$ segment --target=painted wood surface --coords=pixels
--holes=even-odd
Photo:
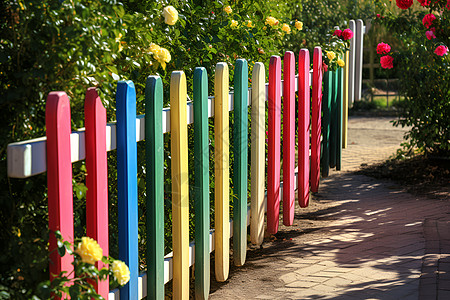
[[[47,98],[45,115],[47,144],[47,169],[48,203],[49,229],[51,232],[60,231],[63,239],[70,242],[74,241],[73,212],[72,168],[70,153],[70,143],[71,123],[70,104],[66,92],[50,92]],[[59,275],[61,271],[66,271],[69,278],[73,278],[73,256],[69,255],[59,256],[57,249],[57,241],[54,234],[50,233],[49,240],[50,262],[50,279],[54,279],[54,275]]]
[[[333,71],[328,71],[324,73],[324,82],[323,86],[324,88],[323,92],[322,111],[322,144],[321,167],[321,171],[322,177],[328,177],[329,173],[330,159],[330,140],[331,118],[331,112],[333,75]]]
[[[343,113],[343,89],[344,91],[343,84],[343,80],[344,68],[338,68],[337,73],[338,73],[337,92],[336,115],[337,113],[336,120],[337,125],[336,152],[336,170],[341,170],[342,152],[342,140],[343,126],[342,128],[343,120],[342,121]]]
[[[248,67],[246,59],[237,59],[234,74],[234,127],[233,138],[234,142],[233,149],[234,153],[233,184],[233,191],[234,195],[233,204],[233,251],[234,265],[239,266],[244,265],[246,257],[247,241],[247,191],[248,181],[247,183],[248,173],[247,169],[248,161]]]
[[[313,57],[313,81],[312,86],[311,129],[311,192],[318,192],[320,175],[320,155],[321,151],[320,147],[321,127],[321,117],[322,95],[322,79],[323,75],[322,62],[322,51],[320,47],[315,47]]]
[[[352,31],[354,34],[354,36],[350,41],[349,59],[348,64],[349,68],[348,79],[348,106],[350,109],[353,105],[354,100],[355,84],[355,48],[356,42],[355,44],[356,34],[356,24],[354,20],[350,20],[349,23],[349,27]]]
[[[333,71],[331,95],[332,95],[331,102],[331,106],[330,129],[330,167],[335,169],[336,163],[336,154],[337,134],[337,125],[338,127],[337,118],[337,106],[338,86],[337,88],[338,80],[338,74],[337,70]]]
[[[195,280],[195,298],[199,300],[208,299],[210,288],[210,256],[209,233],[210,229],[209,180],[209,140],[208,117],[208,83],[207,72],[204,67],[194,69],[193,93],[194,109],[194,155],[195,159],[194,170],[194,198],[195,220],[195,266],[194,270]]]
[[[172,159],[171,163],[172,173],[172,226],[173,262],[173,299],[189,299],[189,203],[188,168],[188,152],[187,129],[187,112],[186,108],[187,96],[186,78],[183,71],[172,72],[170,85],[171,123],[171,155]]]
[[[250,234],[252,244],[261,245],[264,237],[264,228],[265,206],[264,202],[265,196],[265,120],[265,100],[266,96],[265,87],[265,69],[263,63],[258,62],[253,66],[252,81],[252,87],[251,96],[252,100],[251,111],[251,215]]]
[[[345,63],[343,77],[343,90],[342,113],[342,148],[346,148],[347,147],[348,139],[348,116],[349,94],[349,51],[346,51],[345,56]]]
[[[146,201],[147,213],[146,217],[147,243],[146,247],[147,267],[147,297],[150,299],[163,299],[165,294],[164,285],[164,148],[162,128],[163,88],[162,81],[159,76],[149,76],[146,81],[145,94],[145,117],[146,179]]]
[[[288,226],[293,225],[295,204],[295,185],[294,181],[295,163],[295,126],[295,111],[296,113],[295,104],[295,56],[293,52],[287,51],[284,56],[283,67],[283,151],[283,225]]]
[[[267,185],[267,232],[271,234],[277,233],[279,224],[280,196],[280,148],[281,142],[280,138],[281,128],[281,60],[279,56],[272,56],[270,60],[269,69],[268,107],[268,150]]]
[[[230,237],[229,214],[229,122],[228,101],[229,79],[229,73],[227,63],[217,63],[215,73],[215,106],[214,104],[215,116],[214,126],[215,134],[215,235],[215,276],[217,281],[220,282],[227,280],[229,271],[229,241]]]
[[[87,189],[86,198],[86,235],[96,240],[103,251],[104,256],[109,256],[108,212],[109,208],[108,203],[107,161],[106,142],[106,134],[105,130],[106,124],[106,111],[95,88],[89,88],[86,93],[85,102],[85,122],[86,132],[85,136],[86,148],[86,168],[87,172],[86,179],[86,185]],[[94,284],[98,294],[107,299],[109,291],[109,278]],[[95,266],[99,269],[107,266],[101,262],[97,262]]]
[[[355,40],[355,72],[354,95],[355,101],[361,100],[362,73],[363,59],[363,39],[364,35],[363,30],[363,21],[359,18],[356,22],[356,31],[353,39]]]
[[[132,81],[119,81],[117,86],[116,101],[117,133],[117,177],[118,199],[118,218],[119,240],[119,259],[125,262],[129,268],[130,272],[130,279],[128,283],[120,289],[121,299],[131,300],[138,298],[138,275],[139,271],[138,258],[138,210],[137,187],[137,154],[136,131],[136,95],[134,85]]]
[[[309,203],[309,191],[310,159],[309,153],[310,139],[310,96],[309,73],[309,67],[310,63],[309,52],[307,49],[300,49],[299,59],[298,84],[298,161],[298,199],[300,207],[307,207]]]

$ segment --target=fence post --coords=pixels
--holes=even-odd
[[[310,135],[310,100],[309,69],[310,61],[308,49],[300,49],[299,59],[298,86],[298,199],[300,207],[307,207],[309,203],[309,181],[310,169],[309,171],[310,163],[309,157]]]
[[[165,291],[164,286],[164,148],[162,128],[163,88],[162,82],[160,76],[149,76],[146,81],[145,94],[145,127],[146,169],[146,200],[147,212],[146,219],[147,225],[147,243],[146,247],[147,267],[147,296],[151,299],[160,299],[164,298]]]
[[[234,77],[234,143],[233,147],[234,151],[234,176],[233,181],[234,185],[233,190],[236,197],[233,202],[233,249],[234,265],[241,266],[245,263],[247,244],[247,188],[248,184],[247,180],[248,148],[248,68],[246,59],[237,59]]]
[[[194,71],[193,91],[194,121],[194,155],[195,159],[194,170],[195,181],[194,192],[195,220],[195,266],[194,270],[195,276],[195,299],[208,299],[210,287],[210,246],[209,233],[210,227],[209,182],[209,149],[208,108],[208,82],[206,69],[202,67],[197,67]]]
[[[64,240],[72,242],[74,238],[73,217],[73,200],[72,177],[71,150],[70,145],[71,123],[70,105],[69,100],[65,92],[50,92],[47,98],[46,107],[47,164],[48,204],[49,226],[50,233],[49,240],[50,262],[50,279],[52,279],[63,271],[66,271],[69,278],[73,278],[73,256],[67,254],[62,257],[58,254],[57,247],[57,241],[53,232],[60,231]]]
[[[216,65],[215,78],[215,101],[214,105],[215,115],[215,187],[215,274],[217,282],[222,282],[227,280],[229,271],[229,241],[230,237],[229,214],[229,113],[228,104],[229,100],[228,96],[229,90],[229,77],[228,64],[221,62]]]
[[[106,130],[106,109],[104,108],[95,88],[89,88],[86,93],[85,102],[85,118],[86,166],[87,173],[86,180],[87,191],[86,196],[86,235],[96,240],[103,251],[103,256],[109,256],[108,213],[108,194],[107,171]],[[107,299],[109,291],[109,281],[107,277],[106,279],[94,284],[98,294]],[[97,262],[96,265],[99,270],[107,265],[101,262]]]
[[[137,188],[137,154],[136,131],[136,95],[134,85],[132,81],[119,81],[117,86],[116,103],[117,108],[116,112],[117,122],[117,177],[118,199],[118,219],[119,241],[119,259],[123,261],[128,265],[130,272],[130,280],[120,291],[121,298],[128,300],[138,299],[138,274],[139,270],[138,259],[138,211]]]
[[[323,75],[322,62],[322,51],[320,47],[315,47],[313,57],[313,73],[312,96],[312,103],[311,114],[312,118],[311,123],[311,192],[318,192],[320,173],[320,154],[321,120],[322,92],[322,79]]]
[[[355,46],[355,91],[354,93],[355,101],[359,101],[361,98],[362,72],[363,56],[363,39],[364,35],[363,30],[363,21],[359,18],[356,22]]]
[[[251,131],[251,223],[250,227],[251,237],[251,242],[256,245],[260,245],[263,241],[264,233],[264,218],[265,210],[264,206],[265,190],[264,186],[265,176],[265,71],[264,64],[257,62],[253,68],[252,80]]]
[[[330,140],[331,118],[331,113],[333,81],[333,71],[327,71],[324,75],[324,89],[322,107],[323,118],[322,121],[322,153],[321,162],[322,176],[326,178],[329,174],[330,158]]]
[[[287,51],[284,56],[284,63],[283,72],[284,76],[283,97],[283,224],[289,226],[293,224],[295,203],[295,185],[294,181],[295,165],[295,88],[295,56],[293,52]]]
[[[183,71],[172,72],[170,86],[170,98],[171,110],[170,114],[171,136],[171,152],[172,160],[171,164],[172,172],[172,216],[173,264],[173,299],[189,299],[189,203],[188,168],[188,152],[187,129],[187,95],[186,78]]]
[[[267,198],[267,229],[268,233],[273,234],[277,233],[279,222],[280,190],[280,149],[281,117],[281,60],[279,56],[271,56],[269,67],[268,114],[268,145]]]
[[[356,25],[354,20],[350,20],[349,23],[349,28],[351,29],[354,34],[354,36],[350,41],[349,62],[348,61],[349,66],[348,81],[349,85],[348,86],[348,107],[352,107],[353,106],[355,91],[355,51],[356,29]]]

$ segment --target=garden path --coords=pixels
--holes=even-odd
[[[210,299],[450,299],[450,199],[443,200],[425,198],[407,193],[404,188],[392,182],[379,180],[354,173],[363,164],[371,164],[386,159],[398,149],[405,130],[393,127],[390,123],[391,118],[352,117],[349,121],[348,148],[343,150],[342,171],[331,171],[329,177],[321,180],[320,192],[313,195],[310,206],[305,209],[297,208],[294,227],[280,226],[280,231],[276,235],[268,237],[261,248],[248,250],[246,265],[231,268],[230,277],[225,283],[212,282]]]

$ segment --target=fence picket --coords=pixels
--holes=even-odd
[[[322,177],[328,177],[329,173],[330,161],[330,146],[331,112],[332,97],[333,95],[332,91],[333,77],[334,72],[330,71],[326,71],[324,75],[324,88],[322,106],[323,119],[322,120],[322,152],[321,161]]]
[[[310,137],[310,96],[309,73],[309,67],[310,63],[309,52],[307,49],[300,49],[299,59],[298,86],[298,142],[298,199],[300,207],[307,207],[309,203],[309,189],[310,159],[309,155]]]
[[[280,192],[280,152],[281,114],[281,60],[279,56],[272,56],[270,60],[269,69],[268,110],[268,156],[267,189],[267,229],[268,233],[273,234],[277,233],[279,222]]]
[[[331,106],[330,129],[330,167],[335,169],[336,163],[336,151],[338,122],[337,121],[337,99],[338,93],[337,89],[338,79],[338,70],[333,71],[333,75],[332,79],[333,79],[331,92],[332,96],[331,101]]]
[[[313,57],[313,79],[312,88],[311,127],[311,192],[318,192],[320,173],[320,154],[321,120],[322,92],[322,79],[323,75],[322,64],[322,51],[320,47],[315,47]]]
[[[291,51],[287,51],[284,56],[283,79],[284,79],[283,94],[283,224],[289,226],[293,224],[295,203],[295,185],[294,181],[295,163],[295,80],[295,54]]]
[[[265,206],[264,202],[265,196],[265,187],[264,189],[265,179],[265,99],[266,95],[265,90],[265,71],[264,64],[258,62],[253,66],[252,81],[252,90],[251,95],[252,99],[251,116],[251,223],[250,228],[251,238],[251,242],[256,245],[261,245],[264,237],[264,222]]]
[[[118,205],[119,243],[119,259],[123,261],[128,265],[130,272],[130,280],[120,291],[121,299],[130,300],[138,298],[138,275],[139,271],[138,258],[138,212],[137,189],[137,154],[136,131],[136,94],[134,85],[132,81],[119,81],[117,86],[116,103],[117,108],[116,112],[117,122],[117,171]]]
[[[342,116],[343,118],[343,78],[344,72],[343,68],[338,68],[337,73],[338,73],[337,86],[336,109],[336,119],[337,127],[336,134],[337,132],[336,141],[336,170],[341,170],[342,148],[343,121]]]
[[[234,75],[234,143],[233,147],[234,151],[234,166],[233,191],[235,196],[233,203],[233,249],[234,265],[241,266],[245,263],[247,244],[247,184],[248,142],[248,67],[246,59],[237,59]]]
[[[165,294],[164,283],[164,148],[162,128],[163,88],[162,82],[160,76],[149,76],[146,81],[145,94],[145,127],[146,169],[146,201],[147,213],[146,217],[147,243],[146,247],[147,267],[147,296],[150,299],[163,299]]]
[[[348,85],[348,106],[349,108],[353,106],[354,101],[355,89],[355,48],[356,42],[355,44],[356,34],[356,25],[354,20],[350,20],[349,23],[349,27],[352,31],[354,34],[354,36],[350,41],[349,59],[348,64],[349,68],[348,79],[349,84]]]
[[[208,299],[210,288],[210,254],[209,235],[210,227],[209,182],[209,141],[208,118],[208,81],[206,68],[199,67],[194,70],[193,92],[194,106],[194,152],[195,162],[194,166],[195,170],[194,202],[195,208],[195,273],[195,299]]]
[[[50,278],[53,279],[55,275],[59,275],[61,271],[66,271],[69,278],[73,278],[73,255],[65,255],[62,257],[58,254],[56,237],[53,232],[60,231],[64,240],[73,242],[74,237],[73,214],[72,166],[71,162],[70,149],[71,120],[69,100],[65,92],[50,92],[47,98],[46,107],[46,120],[47,152],[47,168],[48,202],[49,229],[52,233],[49,235],[50,267]]]
[[[228,102],[229,76],[228,65],[225,63],[217,63],[215,73],[215,101],[214,105],[215,115],[215,181],[215,272],[216,280],[220,282],[227,280],[229,271],[229,241],[230,237],[229,214],[229,121]]]
[[[172,194],[172,233],[173,255],[173,299],[189,299],[189,198],[188,175],[188,156],[187,127],[187,95],[186,78],[183,71],[172,72],[170,86],[170,94],[171,112],[170,116],[171,132],[171,140]]]
[[[343,95],[342,108],[343,112],[342,117],[342,148],[347,148],[348,138],[348,119],[349,97],[349,60],[350,60],[349,56],[349,51],[346,51],[345,56],[345,62],[343,78]]]
[[[89,88],[86,93],[85,102],[85,122],[86,132],[85,136],[86,148],[86,171],[87,169],[86,182],[87,189],[86,198],[86,234],[97,241],[99,245],[103,250],[103,256],[109,256],[108,210],[107,154],[106,149],[106,134],[105,130],[106,124],[106,111],[97,93],[96,88]],[[106,279],[94,284],[98,293],[104,298],[107,299],[109,291],[109,281],[107,277]],[[99,270],[107,265],[97,261],[96,265]]]

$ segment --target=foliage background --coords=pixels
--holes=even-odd
[[[115,121],[115,88],[118,80],[132,79],[137,89],[137,114],[144,113],[144,86],[146,76],[156,74],[161,76],[165,89],[164,105],[168,105],[168,89],[171,71],[185,70],[188,81],[188,94],[192,95],[192,75],[195,67],[202,66],[208,70],[210,94],[213,94],[214,68],[217,62],[228,62],[230,71],[230,87],[233,79],[233,64],[238,57],[248,59],[250,75],[255,62],[260,61],[268,66],[270,55],[282,55],[287,49],[298,53],[303,46],[311,50],[316,46],[325,46],[330,38],[330,30],[337,25],[345,28],[345,22],[369,11],[371,6],[350,1],[315,0],[305,1],[272,1],[238,0],[233,1],[171,0],[167,1],[63,0],[11,0],[0,3],[0,185],[3,191],[0,195],[0,224],[3,229],[0,233],[0,299],[29,299],[35,294],[38,283],[48,278],[48,248],[46,175],[42,174],[26,179],[6,178],[6,148],[8,143],[25,140],[45,135],[45,98],[50,91],[61,90],[67,93],[71,102],[73,130],[84,126],[84,93],[89,86],[96,86],[107,111],[107,120]],[[74,163],[73,178],[74,191],[75,235],[79,237],[85,234],[85,202],[86,188],[84,184],[86,170],[83,162]],[[110,207],[110,255],[117,258],[117,214],[116,159],[114,151],[108,154],[108,172]],[[170,251],[171,218],[170,213],[170,135],[166,134],[165,160],[166,251]],[[142,251],[145,244],[144,168],[138,173],[139,183],[140,246]],[[160,66],[149,49],[151,42],[168,49],[172,58],[165,69]],[[179,11],[179,21],[173,26],[166,25],[161,14],[163,7],[171,4]],[[269,15],[279,19],[281,24],[273,28],[264,24]],[[143,166],[144,152],[142,145],[138,145],[138,164]],[[298,32],[293,25],[296,19],[303,22],[303,30]],[[292,32],[288,35],[281,30],[282,23],[289,24]],[[227,4],[234,10],[229,15],[222,10]],[[234,29],[230,27],[232,18],[240,25]],[[249,19],[255,27],[245,27]],[[211,151],[214,145],[212,138]]]

